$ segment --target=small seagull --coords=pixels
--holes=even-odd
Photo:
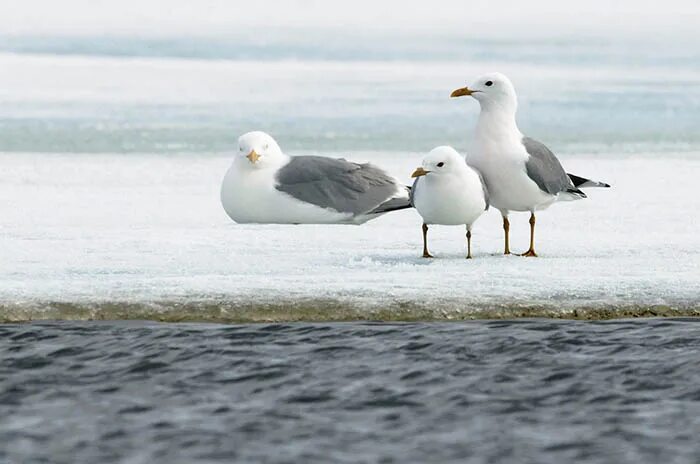
[[[451,146],[440,146],[431,151],[412,175],[415,180],[411,190],[411,202],[423,219],[423,258],[431,258],[427,244],[428,224],[451,225],[466,225],[467,251],[467,259],[471,259],[471,231],[474,223],[489,206],[489,197],[488,192],[479,172],[468,166],[464,158]]]
[[[556,201],[578,200],[587,197],[579,188],[592,187],[610,187],[610,185],[566,173],[556,156],[544,144],[522,134],[516,125],[517,98],[513,83],[504,75],[496,72],[479,77],[472,85],[452,91],[451,97],[471,96],[479,102],[481,109],[472,147],[468,154],[467,161],[482,173],[488,186],[491,204],[502,213],[505,238],[505,254],[510,254],[508,211],[530,211],[530,247],[522,256],[537,256],[534,244],[535,212],[546,208]]]
[[[243,134],[238,141],[238,152],[224,178],[221,189],[221,202],[227,214],[237,223],[316,224],[361,224],[386,212],[410,208],[409,188],[382,170],[370,164],[360,164],[338,159],[316,156],[289,156],[283,153],[276,141],[269,135],[263,132],[256,131]]]

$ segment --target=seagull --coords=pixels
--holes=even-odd
[[[409,189],[384,171],[370,164],[359,164],[340,159],[317,156],[289,156],[284,154],[273,137],[263,132],[255,131],[242,135],[238,141],[238,151],[223,180],[221,191],[221,201],[224,209],[230,218],[239,223],[312,224],[361,224],[386,212],[410,208]]]
[[[522,256],[537,256],[534,244],[535,222],[535,212],[546,208],[555,202],[582,199],[587,197],[579,188],[592,187],[610,187],[610,185],[566,173],[553,152],[542,143],[522,134],[516,125],[517,97],[513,84],[504,74],[490,73],[477,78],[473,84],[453,91],[451,97],[471,96],[479,102],[481,109],[472,145],[467,161],[483,174],[489,191],[491,204],[501,212],[505,237],[505,254],[510,254],[509,239],[510,224],[508,218],[509,211],[530,212],[530,247]]]
[[[431,258],[427,245],[428,224],[453,225],[466,225],[467,251],[467,259],[471,259],[471,230],[474,223],[489,206],[489,197],[487,189],[479,172],[468,166],[464,158],[451,146],[441,146],[432,150],[424,159],[421,166],[414,171],[411,177],[415,179],[411,192],[411,202],[423,219],[423,258]]]

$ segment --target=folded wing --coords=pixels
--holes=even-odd
[[[528,137],[524,137],[522,142],[530,156],[526,162],[526,168],[527,174],[538,186],[543,191],[552,195],[556,195],[563,193],[585,198],[585,194],[577,188],[564,170],[556,156],[542,143]]]
[[[380,169],[370,164],[361,164],[350,162],[344,159],[336,159],[317,156],[300,156],[291,158],[289,163],[280,169],[277,175],[276,189],[287,194],[298,200],[321,207],[355,215],[370,214],[377,214],[398,209],[409,208],[408,190],[402,186],[393,178]]]

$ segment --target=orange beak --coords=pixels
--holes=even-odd
[[[475,92],[466,87],[462,88],[460,88],[455,90],[451,93],[450,97],[455,98],[453,97],[467,96],[471,95]]]
[[[260,157],[255,151],[256,150],[251,150],[251,151],[246,157],[253,164],[257,162]]]
[[[419,167],[412,173],[411,177],[414,178],[418,177],[423,176],[430,172],[423,169],[423,167]]]

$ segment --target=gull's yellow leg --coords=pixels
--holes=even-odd
[[[533,257],[537,257],[534,247],[534,243],[535,225],[536,221],[534,212],[532,212],[529,222],[530,226],[530,246],[528,250],[520,256]]]

